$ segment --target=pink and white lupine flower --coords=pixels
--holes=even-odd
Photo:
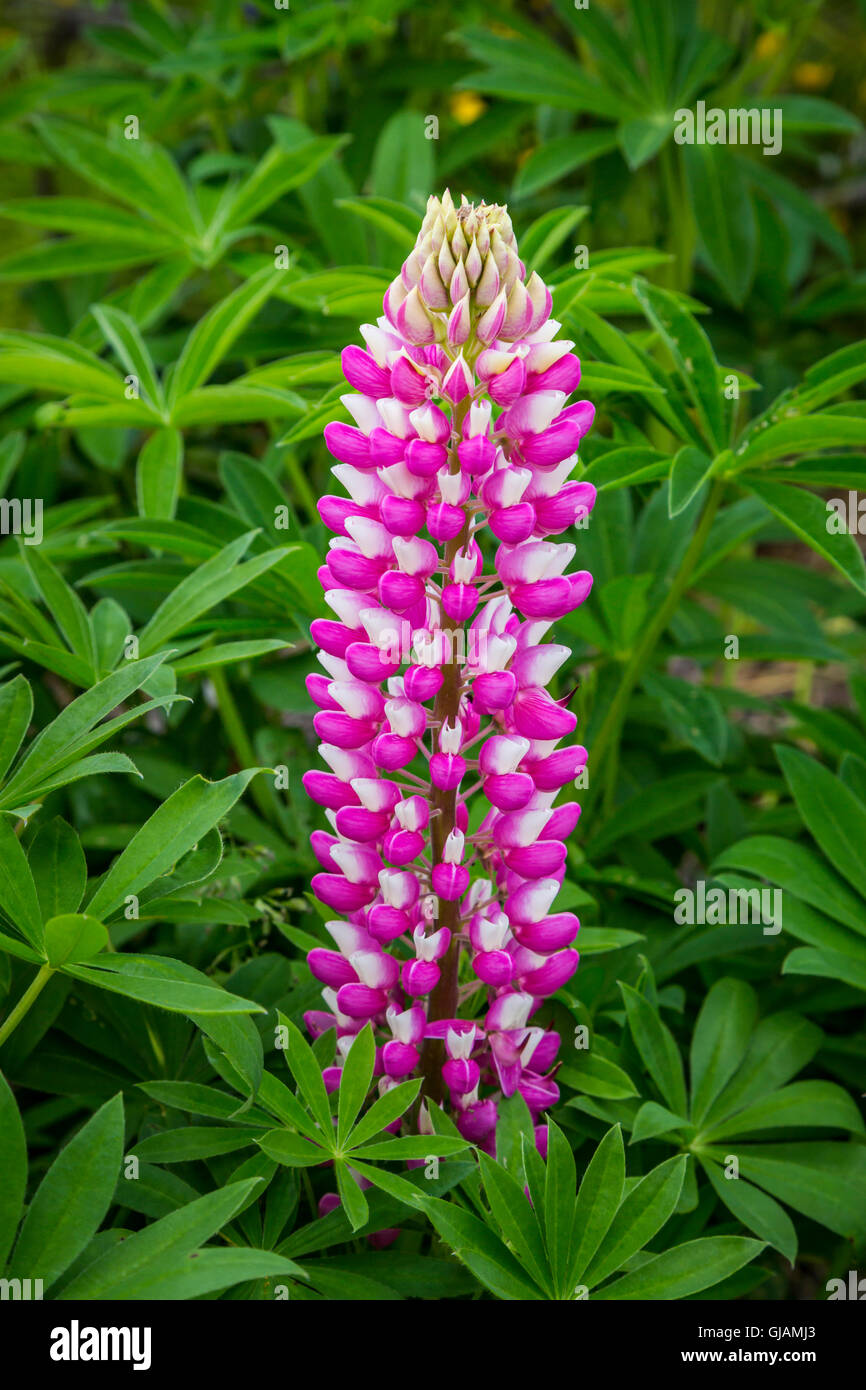
[[[307,678],[323,760],[331,770],[307,772],[303,785],[324,811],[334,834],[316,831],[311,841],[322,871],[313,878],[314,892],[339,918],[327,925],[337,949],[313,949],[308,960],[329,1011],[307,1015],[312,1034],[336,1027],[336,1063],[325,1076],[332,1089],[351,1041],[369,1019],[380,1041],[377,1059],[380,1091],[420,1071],[427,1096],[450,1103],[463,1136],[494,1152],[498,1099],[521,1092],[544,1144],[543,1114],[559,1097],[551,1075],[560,1038],[531,1022],[544,1000],[568,981],[578,965],[576,916],[553,910],[580,806],[559,796],[585,766],[586,749],[563,743],[575,730],[576,716],[545,689],[571,652],[545,639],[554,621],[584,602],[593,583],[587,571],[568,572],[576,547],[551,540],[590,512],[596,489],[570,477],[595,411],[589,402],[566,403],[580,381],[580,364],[551,316],[551,294],[536,272],[527,276],[505,207],[454,203],[448,193],[430,200],[415,247],[385,295],[383,318],[360,329],[367,347],[347,346],[341,360],[351,392],[341,398],[355,424],[331,423],[324,431],[335,478],[347,494],[322,497],[319,514],[334,535],[320,577],[332,616],[311,625],[324,673]]]

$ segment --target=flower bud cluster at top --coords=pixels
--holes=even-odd
[[[545,689],[570,654],[569,647],[544,641],[552,623],[587,599],[592,577],[585,571],[565,573],[576,547],[550,540],[587,515],[596,497],[592,485],[570,479],[595,410],[587,401],[566,404],[581,376],[573,342],[558,338],[549,290],[536,273],[527,276],[505,206],[453,202],[448,192],[430,201],[414,248],[384,298],[384,317],[360,328],[367,347],[347,346],[341,362],[352,392],[341,398],[355,424],[331,423],[324,434],[344,496],[324,496],[318,510],[334,535],[320,577],[332,616],[311,625],[324,673],[307,678],[325,770],[306,773],[303,785],[325,812],[332,832],[314,831],[311,843],[321,867],[312,888],[335,917],[327,924],[335,949],[314,948],[308,958],[328,1009],[306,1015],[312,1035],[336,1028],[335,1064],[324,1075],[334,1089],[353,1039],[369,1020],[375,1030],[379,1091],[421,1073],[426,1095],[449,1104],[464,1137],[494,1153],[498,1101],[520,1090],[544,1145],[542,1114],[559,1096],[551,1073],[559,1043],[557,1033],[532,1023],[541,1002],[567,982],[577,968],[577,917],[554,907],[580,805],[558,796],[586,764],[586,749],[562,744],[576,727],[576,716]],[[411,633],[408,665],[393,648],[393,633]]]

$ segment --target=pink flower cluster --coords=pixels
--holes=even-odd
[[[576,916],[552,910],[564,875],[567,840],[581,812],[577,802],[556,800],[586,764],[585,748],[560,744],[576,729],[576,716],[544,688],[570,655],[568,647],[543,641],[553,622],[585,601],[593,581],[587,572],[565,573],[576,547],[549,539],[589,514],[596,490],[570,477],[595,410],[587,401],[565,404],[580,380],[580,364],[551,315],[551,294],[536,273],[526,276],[506,209],[495,205],[454,205],[448,192],[430,200],[414,249],[385,295],[383,319],[361,329],[367,347],[347,346],[341,364],[353,393],[341,397],[355,424],[331,423],[324,434],[344,496],[323,496],[319,514],[334,535],[320,577],[332,616],[311,625],[324,673],[308,677],[322,757],[331,770],[307,772],[304,787],[325,812],[333,833],[315,831],[311,843],[321,867],[311,886],[336,919],[327,924],[336,949],[314,949],[308,959],[329,1010],[306,1016],[313,1035],[336,1026],[337,1063],[325,1076],[333,1089],[354,1036],[370,1019],[381,1043],[376,1057],[380,1091],[421,1070],[429,1096],[449,1100],[462,1135],[494,1153],[498,1098],[521,1091],[543,1137],[542,1114],[559,1096],[551,1075],[560,1038],[531,1022],[543,1000],[567,982],[578,965]]]

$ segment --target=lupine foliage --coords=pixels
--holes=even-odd
[[[863,559],[866,348],[854,338],[864,292],[853,225],[863,144],[854,6],[824,4],[552,3],[416,7],[403,0],[170,7],[136,0],[51,17],[16,6],[2,36],[3,248],[0,273],[0,1273],[44,1280],[46,1298],[522,1299],[824,1297],[825,1280],[856,1267],[866,1241],[862,1004],[866,987],[866,567]],[[383,671],[370,608],[426,628],[431,597],[459,629],[498,609],[492,664],[467,666],[446,710],[425,643]],[[674,143],[673,111],[697,103],[782,110],[783,150]],[[760,890],[782,906],[778,923],[678,913],[684,884],[722,901]],[[40,499],[40,534],[11,522]]]

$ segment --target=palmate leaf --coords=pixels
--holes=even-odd
[[[112,197],[130,206],[135,212],[181,241],[196,242],[202,231],[201,217],[187,187],[172,158],[162,147],[145,140],[129,141],[119,138],[110,142],[103,137],[63,120],[36,121],[36,130],[52,153],[76,173]]]

